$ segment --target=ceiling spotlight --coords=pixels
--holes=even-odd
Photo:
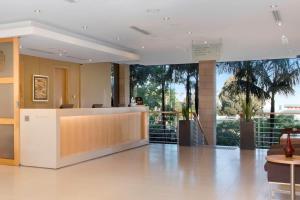
[[[190,35],[193,33],[190,31],[187,33]]]
[[[278,21],[277,24],[278,26],[282,26],[282,22],[280,21]]]
[[[205,44],[208,44],[208,42],[206,41],[202,42]]]
[[[41,10],[39,9],[34,10],[35,13],[41,13]]]
[[[282,34],[281,39],[282,44],[288,44],[288,40],[287,36],[283,35]]]
[[[146,47],[143,46],[140,48],[144,49]]]
[[[89,63],[90,62],[94,61],[92,59],[88,59]]]
[[[169,21],[170,19],[170,17],[163,17],[164,22],[165,21]]]
[[[282,21],[281,16],[279,10],[273,10],[272,12],[273,18],[275,22],[278,26],[282,26]]]
[[[87,30],[89,28],[87,27],[89,26],[86,25],[82,26],[83,31],[84,30]]]
[[[273,10],[277,10],[278,8],[278,6],[276,5],[272,5],[269,7]]]

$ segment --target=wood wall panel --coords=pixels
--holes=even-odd
[[[60,154],[62,158],[68,156],[72,155],[91,151],[95,150],[99,150],[117,145],[123,144],[144,139],[146,138],[141,132],[143,126],[146,126],[144,119],[144,113],[124,113],[120,114],[101,115],[95,116],[80,116],[60,117]]]
[[[24,55],[20,55],[20,96],[21,98],[20,103],[22,108],[54,108],[54,92],[55,70],[56,68],[61,69],[65,69],[67,72],[67,93],[66,95],[67,99],[67,103],[75,104],[75,107],[79,107],[80,95],[80,64],[73,63],[54,60]],[[32,76],[35,74],[49,76],[49,102],[32,102]]]
[[[19,38],[6,38],[4,39],[0,39],[1,49],[4,53],[5,59],[4,65],[0,70],[0,75],[1,95],[0,99],[1,103],[1,113],[2,118],[0,118],[0,164],[19,165],[20,152],[19,151],[20,146],[19,143],[19,78]]]

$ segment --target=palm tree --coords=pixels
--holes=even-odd
[[[217,66],[219,74],[220,73],[233,73],[233,80],[228,84],[224,86],[223,90],[230,92],[232,96],[233,95],[244,94],[245,96],[245,105],[250,107],[251,103],[251,96],[258,97],[256,98],[261,99],[268,95],[269,94],[265,93],[263,89],[258,85],[259,81],[258,75],[260,67],[262,63],[261,61],[236,61],[234,62],[229,62],[219,63]],[[246,120],[250,120],[250,116],[246,115]]]
[[[267,94],[271,101],[270,118],[270,122],[271,142],[273,136],[275,117],[274,113],[275,111],[275,98],[276,94],[290,95],[291,94],[293,95],[295,92],[293,87],[300,81],[300,71],[299,64],[297,60],[285,59],[275,59],[271,60],[264,60],[260,68],[258,75],[260,79],[260,83],[263,88]]]

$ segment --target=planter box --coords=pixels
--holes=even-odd
[[[179,145],[182,146],[191,146],[192,144],[192,135],[195,124],[194,121],[190,120],[179,120]]]
[[[253,150],[255,149],[255,126],[254,121],[246,121],[242,119],[240,121],[240,149],[244,149]]]

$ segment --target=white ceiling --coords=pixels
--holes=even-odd
[[[191,0],[80,0],[76,3],[70,3],[65,0],[1,0],[0,24],[26,20],[36,21],[103,43],[115,49],[137,54],[141,59],[137,61],[123,61],[129,63],[154,64],[186,63],[192,61],[192,41],[203,41],[222,40],[221,61],[291,57],[300,54],[300,0],[294,0]],[[98,61],[111,61],[134,60],[121,58],[117,56],[96,51],[77,48],[67,43],[53,42],[46,38],[40,37],[35,37],[24,41],[23,53],[35,55],[36,53],[25,50],[27,46],[49,51],[49,47],[68,50],[72,56],[82,58],[93,58]],[[273,20],[270,5],[277,4],[282,17],[283,26],[277,26]],[[143,35],[129,28],[131,25],[150,31],[151,35]],[[283,45],[281,41],[281,35],[286,35],[289,41],[288,45]],[[70,59],[63,56],[53,55],[59,59]],[[40,9],[41,13],[34,13],[35,9]],[[88,26],[88,30],[82,30],[84,25]],[[168,16],[171,20],[162,20]],[[189,30],[193,34],[188,34]]]

